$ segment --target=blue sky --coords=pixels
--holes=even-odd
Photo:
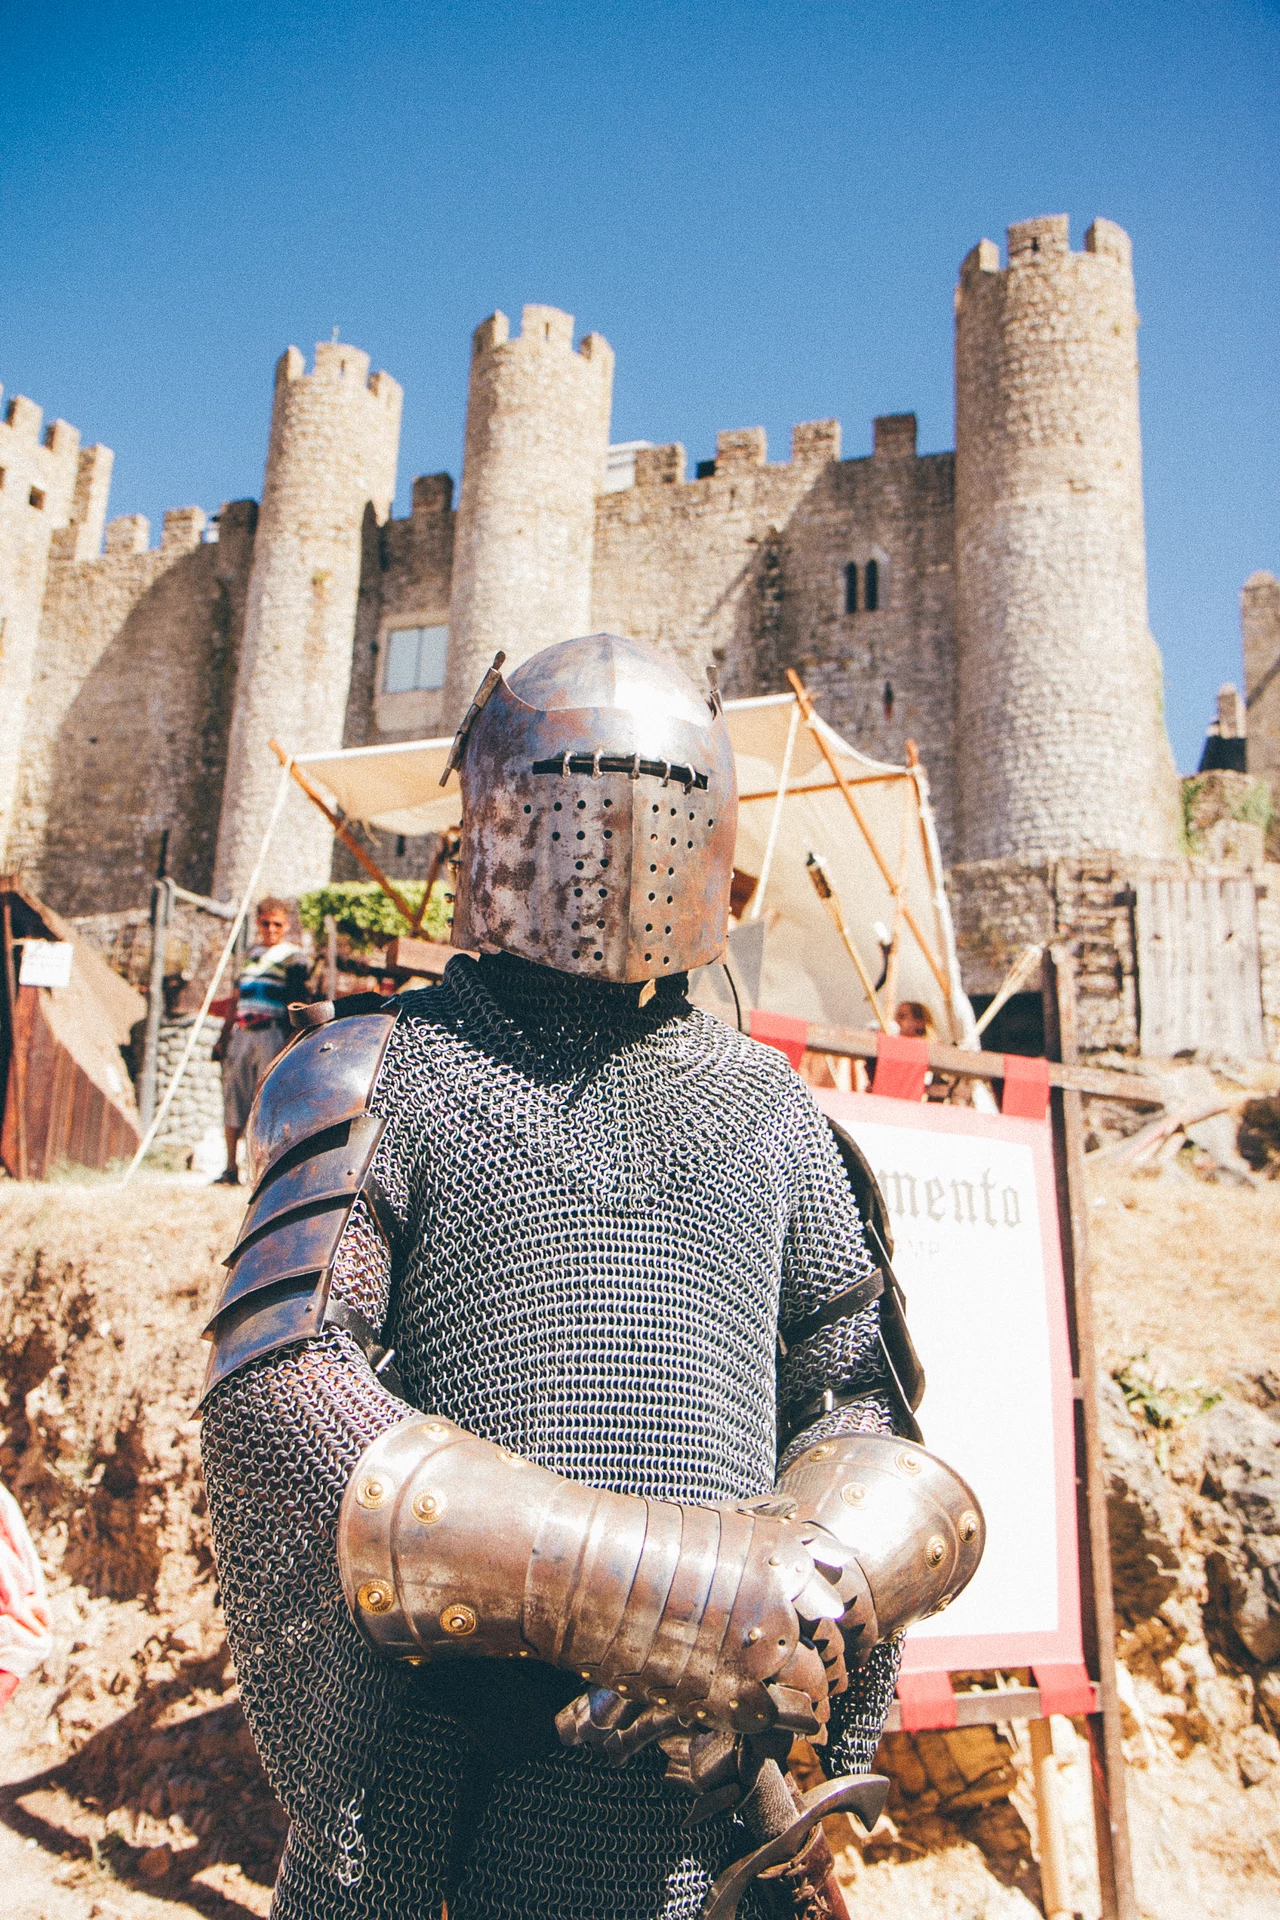
[[[684,441],[691,460],[711,454],[717,428],[764,424],[774,457],[784,457],[793,421],[837,414],[847,455],[869,450],[873,414],[915,409],[924,451],[952,446],[951,298],[957,264],[975,240],[1035,213],[1069,212],[1075,246],[1095,213],[1120,221],[1133,235],[1138,279],[1152,627],[1165,653],[1168,716],[1180,765],[1193,766],[1219,681],[1239,678],[1238,589],[1252,569],[1280,570],[1280,6],[1239,0],[1142,4],[753,4],[477,3],[114,5],[0,3],[6,98],[0,134],[0,379],[117,451],[112,513],[145,512],[260,493],[274,359],[290,340],[308,350],[336,325],[406,385],[399,509],[414,473],[459,468],[470,329],[493,308],[549,301],[606,335],[618,353],[613,437]]]

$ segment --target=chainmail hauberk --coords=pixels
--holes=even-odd
[[[778,1337],[872,1270],[856,1206],[825,1121],[786,1060],[688,1005],[683,977],[665,980],[642,1007],[639,987],[571,976],[506,954],[454,957],[440,986],[403,996],[372,1105],[388,1121],[373,1169],[392,1203],[399,1243],[391,1256],[360,1199],[338,1250],[334,1288],[395,1346],[408,1400],[549,1468],[599,1488],[691,1504],[755,1496],[774,1487],[780,1421],[826,1386],[863,1396],[794,1436],[786,1459],[833,1430],[892,1430],[873,1305],[779,1351]],[[274,1920],[438,1920],[444,1899],[454,1920],[695,1920],[715,1876],[750,1844],[731,1814],[686,1831],[687,1798],[663,1781],[663,1754],[651,1747],[617,1769],[592,1751],[560,1747],[553,1717],[582,1684],[541,1665],[475,1660],[421,1668],[381,1660],[358,1636],[340,1590],[334,1539],[342,1494],[365,1447],[405,1416],[405,1404],[381,1387],[348,1332],[335,1330],[260,1359],[217,1385],[205,1408],[203,1453],[220,1582],[244,1706],[262,1761],[291,1821],[273,1908]],[[834,1703],[824,1766],[830,1772],[868,1772],[896,1680],[899,1646],[883,1642]]]

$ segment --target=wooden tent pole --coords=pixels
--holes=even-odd
[[[305,776],[276,739],[272,738],[269,743],[282,765],[288,766],[293,778],[316,807],[322,812],[333,828],[336,835],[392,901],[408,923],[416,928],[415,913],[405,898],[364,850],[337,814],[329,807],[315,787]]]
[[[844,798],[892,894],[896,892],[895,880],[860,809],[852,788],[817,724],[813,707],[803,683],[793,669],[787,668],[786,676],[795,693],[808,729],[829,767]],[[937,982],[949,1009],[951,1002],[951,986],[940,969],[933,953],[911,909],[903,901],[901,912]]]

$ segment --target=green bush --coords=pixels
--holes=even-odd
[[[331,884],[303,894],[298,901],[299,922],[320,941],[324,941],[326,917],[333,916],[339,933],[345,936],[351,948],[359,952],[383,946],[396,936],[410,933],[411,925],[377,883],[370,881]],[[452,915],[452,902],[446,899],[444,881],[438,881],[435,887],[420,930],[422,937],[442,941],[448,939]],[[398,890],[415,913],[422,900],[425,882],[397,882]]]

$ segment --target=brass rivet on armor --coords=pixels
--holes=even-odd
[[[749,1643],[756,1643],[762,1636],[762,1630],[758,1627],[752,1627],[747,1634],[747,1639]]]
[[[385,1478],[377,1474],[370,1474],[359,1483],[356,1490],[356,1500],[358,1505],[365,1509],[376,1509],[384,1505],[391,1491],[390,1484]]]
[[[824,1443],[811,1448],[809,1455],[810,1460],[820,1460],[828,1458],[836,1449],[830,1444]]]
[[[581,1669],[580,1672],[581,1677],[589,1680],[591,1676],[589,1669]]]
[[[529,1650],[523,1648],[518,1650],[517,1657],[524,1658],[530,1657]]]
[[[426,1663],[426,1656],[422,1654],[412,1654],[405,1656],[405,1663],[416,1666],[421,1665]]]
[[[972,1510],[966,1510],[960,1517],[957,1528],[960,1539],[966,1544],[970,1543],[975,1537],[978,1531],[979,1523],[977,1514]]]
[[[695,1717],[699,1719],[706,1719],[707,1715],[707,1709],[697,1709],[695,1712]]]
[[[930,1538],[926,1544],[925,1553],[927,1564],[931,1567],[935,1567],[940,1564],[945,1555],[946,1549],[945,1542],[941,1536],[935,1535]]]
[[[424,1490],[416,1494],[412,1502],[412,1512],[422,1523],[430,1525],[439,1520],[445,1512],[446,1504],[442,1496],[438,1496],[428,1491]]]
[[[911,1475],[915,1475],[922,1471],[923,1463],[919,1457],[910,1453],[904,1449],[896,1455],[896,1464],[904,1472]]]
[[[851,1507],[859,1506],[866,1500],[867,1490],[864,1484],[850,1481],[841,1488],[841,1499]]]
[[[362,1584],[357,1593],[357,1601],[362,1610],[372,1614],[381,1614],[390,1610],[393,1604],[394,1596],[391,1587],[385,1582],[378,1580],[372,1580]]]
[[[737,1710],[740,1705],[740,1701],[735,1698],[731,1698],[728,1703],[730,1710]]]
[[[423,1431],[429,1436],[435,1438],[445,1435],[448,1430],[444,1422],[430,1421],[425,1424]]]
[[[474,1632],[478,1624],[477,1615],[471,1607],[460,1603],[452,1603],[443,1610],[439,1617],[441,1626],[446,1633],[454,1637],[465,1637]]]
[[[781,1564],[780,1558],[776,1555],[774,1555],[769,1558],[768,1564],[772,1567],[779,1567]]]
[[[654,1700],[655,1704],[661,1706],[665,1706],[669,1703],[666,1696],[655,1695]]]
[[[498,1452],[504,1463],[511,1467],[515,1468],[524,1467],[527,1463],[524,1457],[519,1455],[507,1448],[499,1446]]]

